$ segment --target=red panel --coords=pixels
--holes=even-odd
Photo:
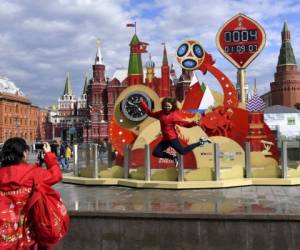
[[[182,110],[198,109],[199,107],[204,94],[199,83],[196,83],[192,86],[191,86],[186,94],[184,102],[182,108]]]
[[[151,142],[150,146],[151,156],[151,168],[156,169],[164,169],[170,167],[174,167],[174,163],[172,160],[159,158],[152,156],[152,151],[161,140],[161,137],[160,137]],[[144,149],[136,149],[138,150],[133,150],[131,154],[131,168],[136,168],[142,166],[144,166]],[[187,153],[189,154],[184,155],[184,168],[187,169],[195,169],[196,167],[196,161],[193,152]],[[176,154],[175,150],[171,148],[170,148],[166,150],[168,151],[167,152],[171,154]],[[183,146],[188,146],[186,145],[188,144],[181,140],[180,141]]]
[[[118,153],[119,156],[123,156],[124,154],[124,148],[125,144],[132,145],[134,142],[137,136],[135,134],[128,130],[119,126],[114,120],[113,118],[109,124],[109,139],[111,143],[114,148]]]

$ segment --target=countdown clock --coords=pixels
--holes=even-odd
[[[134,91],[136,92],[132,92],[125,97],[120,104],[121,110],[125,117],[131,121],[135,121],[135,122],[144,120],[147,116],[147,115],[142,109],[139,104],[142,98],[147,105],[151,111],[153,107],[153,103],[149,96],[146,93],[138,91]]]
[[[220,29],[217,34],[216,40],[218,49],[224,57],[230,61],[233,65],[240,69],[246,68],[255,58],[259,54],[263,48],[265,44],[265,33],[263,29],[257,22],[243,14],[238,14],[226,22]]]

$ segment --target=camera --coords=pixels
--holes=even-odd
[[[38,150],[42,150],[44,146],[44,143],[35,143],[35,149]]]

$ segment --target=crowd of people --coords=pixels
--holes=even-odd
[[[70,161],[73,155],[73,150],[71,145],[66,142],[62,141],[60,144],[55,141],[54,141],[50,144],[51,152],[55,154],[60,164],[61,168],[61,169],[66,171],[69,170],[70,166]],[[34,148],[34,150],[37,154],[38,163],[42,166],[44,162],[44,154],[43,150]]]

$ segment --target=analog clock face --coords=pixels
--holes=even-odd
[[[139,104],[140,102],[141,97],[147,105],[150,110],[152,109],[152,104],[151,100],[148,95],[143,92],[139,92],[137,91],[131,93],[125,97],[121,104],[121,110],[125,116],[127,118],[132,121],[140,121],[144,120],[147,116],[147,115],[142,109]]]

